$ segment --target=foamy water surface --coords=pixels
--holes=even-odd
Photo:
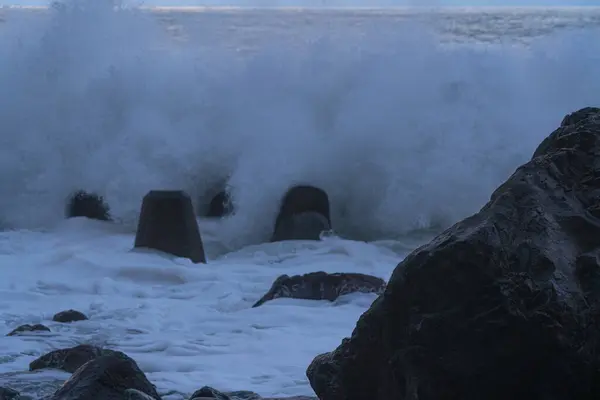
[[[6,333],[21,323],[47,323],[53,333],[0,338],[0,383],[36,395],[49,392],[69,374],[54,371],[27,373],[28,363],[49,350],[85,342],[123,350],[137,361],[166,399],[181,399],[205,384],[224,390],[253,390],[264,396],[312,394],[304,371],[314,356],[337,346],[376,297],[364,294],[348,296],[333,303],[278,299],[251,310],[277,276],[319,271],[368,273],[387,279],[398,262],[411,250],[443,228],[478,210],[497,186],[530,157],[537,144],[557,126],[565,113],[600,102],[598,23],[600,11],[592,9],[416,11],[412,10],[341,11],[287,10],[116,11],[105,3],[91,0],[63,10],[2,10],[0,45],[0,166],[0,221],[5,230],[0,235],[0,316]],[[199,220],[210,263],[202,266],[156,254],[130,252],[141,199],[149,189],[184,189],[192,195],[200,212],[218,189],[229,187],[237,213],[221,221]],[[296,182],[322,186],[330,195],[335,236],[316,242],[267,243],[283,192]],[[63,221],[65,198],[77,188],[104,194],[118,222],[111,224],[79,219]],[[65,325],[49,322],[53,314],[70,307],[85,312],[91,320]]]

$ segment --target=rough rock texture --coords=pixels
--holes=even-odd
[[[110,207],[105,202],[102,196],[96,194],[83,191],[79,191],[71,195],[66,206],[65,213],[67,218],[78,217],[86,217],[92,219],[107,221],[111,220],[110,213]]]
[[[584,109],[565,118],[561,126],[541,144],[530,161],[521,167],[491,195],[491,200],[478,213],[458,223],[412,253],[396,267],[385,291],[360,318],[351,336],[332,352],[317,356],[306,371],[311,384],[320,400],[473,400],[477,399],[580,400],[600,399],[599,325],[600,275],[600,109]]]
[[[7,336],[12,336],[29,333],[36,332],[50,332],[49,328],[41,324],[35,324],[33,325],[27,324],[18,327],[6,335]]]
[[[325,300],[334,301],[340,296],[347,294],[356,292],[381,294],[384,291],[386,284],[384,280],[380,278],[368,275],[356,273],[335,273],[331,274],[323,272],[313,272],[308,274],[292,276],[282,275],[276,279],[271,288],[262,298],[252,306],[257,307],[270,300],[278,298],[290,298],[316,300]]]
[[[148,248],[172,254],[179,257],[188,258],[195,263],[206,263],[206,259],[202,241],[192,203],[189,195],[182,191],[170,191],[152,190],[144,197],[135,240],[135,248]]]
[[[21,396],[20,396],[19,392],[16,391],[12,389],[4,387],[0,387],[0,400],[20,400]]]
[[[58,313],[53,316],[52,320],[56,322],[67,323],[86,320],[89,318],[81,312],[71,309],[70,310],[62,311]]]
[[[211,387],[205,386],[192,394],[189,400],[207,400],[211,399],[220,400],[318,400],[317,398],[305,396],[297,396],[281,398],[264,398],[253,392],[249,391],[244,391],[222,392]]]
[[[210,203],[206,212],[206,217],[219,218],[229,215],[233,212],[233,206],[229,194],[225,191],[221,191],[212,198]]]
[[[69,348],[56,350],[46,354],[31,362],[29,367],[30,371],[42,369],[58,369],[73,373],[79,368],[87,362],[96,358],[107,355],[125,358],[128,358],[124,353],[117,351],[108,349],[104,349],[90,345],[84,344]]]
[[[331,229],[330,209],[328,195],[324,190],[311,186],[294,186],[286,193],[281,202],[280,209],[275,224],[271,242],[287,240],[319,240],[321,232]]]
[[[150,396],[151,398],[161,400],[154,385],[149,382],[145,375],[131,358],[114,355],[103,355],[86,363],[76,371],[49,400],[89,400],[93,399],[112,400],[123,400],[135,394],[127,389],[135,389]]]

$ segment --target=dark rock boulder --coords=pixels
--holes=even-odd
[[[381,294],[384,291],[386,284],[384,280],[380,278],[368,275],[357,273],[335,273],[331,274],[323,272],[313,272],[308,274],[292,276],[282,275],[276,279],[269,291],[258,301],[252,307],[257,307],[270,300],[281,298],[287,298],[334,301],[340,296],[356,292]]]
[[[65,213],[67,218],[80,217],[85,217],[98,220],[107,221],[111,221],[110,212],[110,207],[105,202],[102,196],[94,193],[90,193],[83,191],[78,191],[71,195],[66,206]]]
[[[600,398],[600,120],[600,109],[586,109],[568,116],[560,127],[541,144],[530,161],[522,166],[492,194],[491,199],[478,213],[458,223],[409,255],[396,268],[384,292],[360,318],[350,338],[344,339],[335,351],[317,356],[306,370],[309,380],[320,400],[417,400],[527,399],[532,400],[588,400]]]
[[[74,372],[72,376],[55,393],[49,400],[89,400],[93,399],[112,400],[123,400],[140,394],[127,389],[134,389],[149,396],[151,399],[161,400],[154,385],[150,383],[146,376],[139,368],[135,361],[126,356],[122,357],[115,355],[103,355],[86,363]]]
[[[81,321],[89,319],[85,314],[76,310],[71,309],[69,310],[62,311],[54,315],[52,319],[54,322],[67,323]]]
[[[7,334],[7,336],[14,336],[28,333],[43,332],[50,332],[49,328],[41,324],[35,324],[33,325],[27,324],[18,327],[14,329],[14,330]]]
[[[258,394],[250,391],[244,391],[222,392],[211,387],[205,386],[193,393],[189,400],[197,399],[196,400],[202,399],[229,400],[263,400]]]
[[[12,389],[5,387],[0,387],[0,400],[20,400],[21,398],[20,393]]]
[[[87,362],[96,358],[106,355],[122,357],[127,357],[124,353],[108,349],[104,349],[91,345],[83,344],[70,348],[55,350],[48,353],[31,362],[29,367],[30,371],[42,369],[58,369],[72,373]]]
[[[295,186],[288,191],[282,200],[271,240],[272,242],[288,240],[319,240],[321,232],[331,230],[331,224],[329,200],[327,193],[323,190],[312,186]]]
[[[233,211],[233,206],[228,192],[224,191],[221,191],[214,196],[209,204],[208,209],[205,215],[206,217],[217,218],[221,218],[230,215]]]
[[[178,257],[188,258],[195,263],[206,263],[206,259],[202,241],[192,203],[189,195],[182,191],[169,191],[153,190],[146,195],[143,200],[135,241],[135,248],[148,248],[172,254]]]

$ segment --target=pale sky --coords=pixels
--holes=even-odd
[[[600,0],[420,0],[305,0],[129,0],[125,3],[143,4],[150,6],[156,5],[165,6],[277,6],[302,6],[311,7],[328,6],[332,7],[349,6],[416,6],[420,5],[429,6],[600,6]],[[0,0],[0,5],[48,5],[51,1],[45,0]]]

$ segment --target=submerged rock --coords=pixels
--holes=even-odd
[[[218,400],[319,400],[315,397],[301,396],[269,398],[264,398],[253,392],[249,391],[242,391],[222,392],[211,387],[205,386],[192,394],[189,400],[207,400],[211,399]]]
[[[7,334],[7,336],[13,336],[27,333],[42,332],[50,332],[49,328],[41,324],[36,324],[32,325],[28,324],[24,324],[14,329],[14,330]]]
[[[529,162],[522,166],[492,194],[491,199],[478,213],[458,223],[412,253],[397,266],[384,292],[360,318],[350,338],[344,340],[335,351],[317,356],[306,371],[311,385],[321,400],[473,400],[477,399],[588,400],[600,398],[600,151],[600,109],[584,109],[565,118],[561,127],[542,142]]]
[[[80,217],[85,217],[98,220],[107,221],[111,221],[110,212],[110,207],[105,202],[102,196],[94,193],[89,193],[82,190],[74,193],[70,198],[67,204],[65,212],[67,218]]]
[[[154,385],[150,383],[145,375],[131,358],[114,355],[103,355],[86,363],[77,370],[49,400],[89,400],[93,399],[112,400],[123,400],[129,398],[141,400],[140,393],[128,389],[133,389],[147,395],[152,399],[161,400]]]
[[[331,229],[330,207],[327,193],[322,189],[311,186],[294,186],[286,193],[281,202],[280,209],[275,224],[272,237],[271,242],[290,240],[319,240],[322,232]]]
[[[357,273],[336,273],[314,272],[308,274],[292,276],[282,275],[276,279],[271,288],[262,298],[252,306],[257,307],[270,300],[281,298],[287,298],[334,301],[340,296],[356,292],[381,294],[385,288],[386,284],[383,279],[369,275]]]
[[[29,366],[30,371],[42,369],[58,369],[73,373],[79,368],[87,362],[96,358],[107,355],[128,358],[125,354],[121,352],[113,350],[100,348],[92,345],[83,344],[70,348],[55,350],[46,354],[31,362]]]
[[[189,400],[211,399],[220,400],[263,400],[258,394],[248,391],[244,391],[222,392],[211,387],[205,386],[193,393]]]
[[[71,309],[70,310],[62,311],[54,315],[52,319],[55,322],[67,323],[86,320],[89,318],[81,312]]]

